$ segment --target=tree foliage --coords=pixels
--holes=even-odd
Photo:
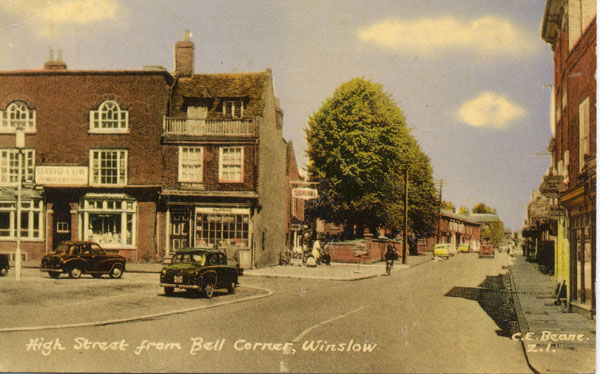
[[[334,93],[309,120],[306,135],[308,145],[307,154],[309,159],[308,172],[311,180],[320,182],[319,190],[320,198],[311,203],[310,213],[328,221],[348,226],[367,227],[373,232],[381,226],[396,230],[403,224],[404,192],[404,168],[409,167],[409,224],[413,232],[420,236],[432,233],[435,221],[435,193],[430,162],[406,127],[404,116],[389,94],[384,92],[382,86],[361,78],[356,78],[341,85]]]
[[[482,240],[491,242],[495,247],[498,247],[504,239],[504,228],[503,223],[499,218],[497,221],[489,222],[483,225],[481,229],[481,236]]]
[[[496,210],[486,205],[485,203],[481,202],[480,202],[473,207],[472,212],[478,214],[484,214],[488,213],[491,214],[495,214],[496,212]]]
[[[469,213],[469,209],[467,207],[461,206],[460,206],[458,210],[458,214],[463,215],[468,215]]]
[[[442,200],[441,207],[442,210],[448,211],[454,213],[456,212],[456,209],[453,203],[449,201]]]

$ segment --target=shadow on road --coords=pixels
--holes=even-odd
[[[499,336],[510,337],[516,332],[518,332],[518,323],[507,274],[503,274],[496,276],[487,276],[485,280],[477,287],[454,287],[444,296],[453,297],[458,297],[470,300],[477,301],[481,307],[494,321],[499,328],[496,332]]]

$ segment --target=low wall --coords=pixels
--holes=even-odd
[[[373,263],[383,261],[385,261],[385,255],[388,244],[392,244],[398,254],[400,260],[402,260],[402,243],[387,240],[377,239],[367,236],[364,241],[337,242],[329,243],[329,252],[332,262],[353,263]]]

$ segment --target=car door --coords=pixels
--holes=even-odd
[[[219,277],[218,276],[219,282],[219,287],[223,288],[227,288],[231,283],[232,279],[232,275],[230,269],[230,268],[227,264],[227,260],[225,254],[217,253],[219,266],[218,267]]]
[[[77,248],[77,253],[79,253],[79,258],[81,259],[80,264],[81,262],[82,269],[84,272],[93,271],[93,261],[91,249],[90,245],[85,243],[82,243],[77,245],[78,249]]]
[[[101,272],[108,272],[110,269],[110,263],[107,257],[108,257],[99,245],[93,243],[89,245],[91,249],[92,257],[92,267],[94,271]]]

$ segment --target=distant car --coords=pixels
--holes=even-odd
[[[162,269],[160,277],[160,284],[164,289],[165,295],[172,295],[175,289],[178,288],[201,292],[206,298],[211,298],[216,289],[225,289],[230,293],[234,293],[236,285],[238,284],[238,268],[227,264],[227,255],[218,249],[208,248],[185,248],[177,251],[173,257],[170,264]]]
[[[460,245],[457,250],[459,254],[460,253],[468,253],[469,251],[469,247],[466,245]]]
[[[68,274],[70,278],[80,278],[82,274],[91,274],[94,278],[98,278],[107,273],[111,278],[120,278],[125,270],[126,259],[122,256],[114,254],[107,254],[97,243],[88,241],[63,241],[55,248],[53,252],[43,257],[41,262],[40,271],[47,272],[53,278],[57,278],[63,273]]]
[[[448,258],[450,257],[449,244],[442,243],[440,244],[436,244],[434,247],[434,256],[437,257],[443,257]]]
[[[487,257],[494,258],[495,256],[495,251],[493,246],[489,243],[483,243],[481,246],[479,253],[479,258]]]
[[[7,254],[0,254],[0,276],[5,276],[10,268],[9,261],[9,255]]]

